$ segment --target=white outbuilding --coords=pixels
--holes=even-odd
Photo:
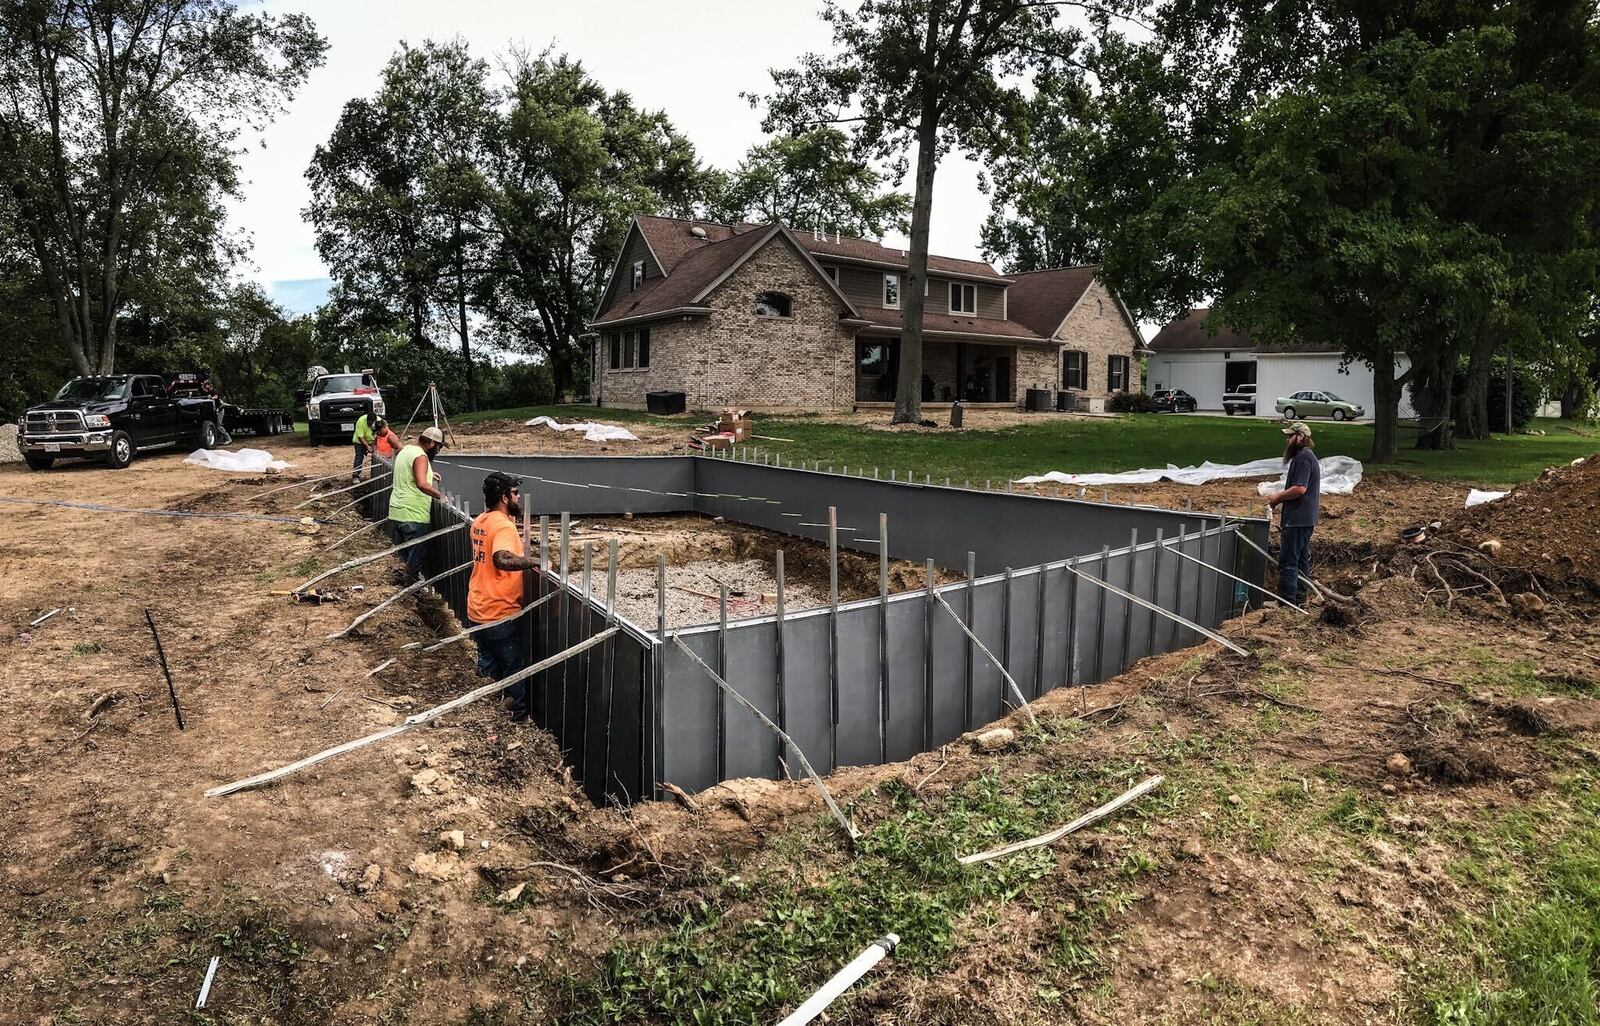
[[[1250,336],[1219,325],[1207,327],[1208,308],[1198,308],[1164,327],[1148,344],[1147,390],[1181,389],[1196,398],[1199,410],[1221,412],[1223,395],[1243,384],[1256,384],[1256,416],[1275,417],[1274,400],[1307,390],[1330,392],[1369,411],[1373,410],[1373,374],[1370,365],[1355,360],[1346,364],[1343,352],[1312,344],[1257,344]],[[1402,394],[1399,415],[1403,418],[1415,417],[1408,388]],[[1404,357],[1397,360],[1396,373],[1403,373],[1409,364]]]

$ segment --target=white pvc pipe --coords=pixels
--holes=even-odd
[[[877,964],[899,944],[899,936],[891,932],[875,941],[829,980],[793,1012],[781,1021],[777,1026],[803,1026],[814,1021],[827,1007]]]

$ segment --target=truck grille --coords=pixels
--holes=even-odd
[[[25,427],[28,432],[45,433],[56,433],[80,431],[84,429],[85,425],[82,414],[76,411],[42,411],[27,413],[25,420]]]
[[[370,402],[339,402],[326,404],[323,408],[323,416],[333,418],[358,417],[370,411]]]

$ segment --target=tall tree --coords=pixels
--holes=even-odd
[[[875,239],[890,231],[906,231],[911,199],[903,192],[885,190],[890,178],[854,152],[848,135],[837,127],[824,125],[790,135],[780,135],[752,147],[727,181],[713,208],[713,215],[717,220],[770,222],[776,219],[799,229],[820,229]]]
[[[163,273],[167,257],[207,261],[221,222],[217,194],[235,191],[235,149],[242,130],[258,128],[277,113],[322,59],[326,44],[304,15],[242,14],[227,0],[17,0],[0,7],[0,170],[53,309],[58,334],[79,374],[108,373],[115,368],[118,318],[137,295],[137,279]]]
[[[1056,111],[1003,177],[987,238],[992,248],[1015,251],[1032,238],[1086,238],[1102,248],[1110,278],[1144,311],[1169,313],[1210,295],[1217,322],[1269,338],[1326,343],[1374,367],[1374,460],[1394,459],[1400,391],[1408,384],[1424,418],[1438,427],[1421,444],[1447,444],[1455,370],[1489,340],[1546,352],[1571,337],[1594,276],[1596,53],[1592,4],[1573,0],[1400,5],[1354,0],[1263,6],[1198,0],[1156,7],[1152,39],[1105,46],[1092,56],[1096,95],[1042,85],[1035,109]],[[1059,179],[1050,159],[1085,139]],[[1082,202],[1038,202],[1078,190]]]
[[[642,211],[688,213],[705,200],[708,180],[691,143],[674,129],[664,113],[639,109],[626,93],[608,91],[587,74],[581,63],[548,53],[513,55],[508,104],[494,137],[488,171],[491,186],[490,217],[496,259],[488,299],[490,317],[504,334],[520,339],[550,362],[557,398],[570,396],[578,375],[585,318],[592,316],[633,214]]]
[[[406,322],[413,345],[428,345],[436,310],[454,325],[468,369],[470,402],[476,405],[470,346],[469,300],[479,292],[486,262],[483,228],[487,198],[482,172],[488,135],[495,113],[486,62],[472,57],[460,40],[443,43],[427,41],[420,47],[403,46],[387,65],[376,96],[348,101],[328,143],[318,146],[306,174],[313,194],[306,214],[315,227],[318,250],[348,301],[385,310]]]
[[[1057,23],[1061,8],[1091,11],[1101,25],[1122,6],[1121,0],[1100,3],[1041,0],[865,0],[853,8],[829,0],[822,16],[832,29],[836,53],[804,55],[797,68],[772,72],[776,91],[768,98],[764,130],[802,131],[817,125],[852,123],[860,157],[903,162],[909,149],[915,164],[907,276],[894,423],[916,422],[921,418],[922,320],[935,174],[940,158],[957,145],[978,153],[1001,151],[1025,129],[1026,101],[1018,79],[1026,70],[1041,66],[1068,67],[1085,47],[1086,33]]]

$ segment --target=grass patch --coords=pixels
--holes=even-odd
[[[808,417],[775,418],[761,433],[792,439],[790,443],[764,442],[763,447],[799,460],[820,461],[825,466],[878,467],[885,478],[893,467],[903,479],[907,471],[960,482],[1000,481],[1051,470],[1070,472],[1113,471],[1164,464],[1233,463],[1258,459],[1282,450],[1278,422],[1246,418],[1131,415],[1111,420],[1044,420],[1000,429],[931,433],[880,431]],[[1439,453],[1402,449],[1393,468],[1434,480],[1510,485],[1536,477],[1544,468],[1600,449],[1600,438],[1559,421],[1541,420],[1534,425],[1546,435],[1497,436],[1487,441],[1462,441],[1454,451]],[[1371,454],[1371,425],[1327,423],[1317,424],[1318,453],[1323,456],[1341,454],[1367,460]]]
[[[931,974],[948,962],[969,916],[992,916],[1008,902],[1026,901],[1030,886],[1055,871],[1055,853],[1043,848],[978,867],[961,867],[955,855],[1035,834],[1074,810],[1100,802],[1126,786],[1109,772],[1073,769],[1004,780],[995,771],[971,780],[936,807],[898,782],[887,783],[871,798],[883,816],[858,842],[853,857],[843,857],[832,834],[808,836],[809,845],[790,838],[769,850],[769,862],[751,880],[732,880],[671,923],[668,935],[640,945],[620,944],[609,953],[598,979],[573,977],[529,981],[547,995],[554,986],[560,1022],[577,1026],[624,1021],[734,1023],[766,1021],[778,1007],[792,1005],[872,940],[892,930],[902,938],[895,956],[898,971]],[[1087,942],[1089,932],[1127,909],[1134,897],[1122,884],[1157,868],[1153,858],[1138,852],[1113,866],[1105,890],[1078,893],[1061,920],[1053,961],[1057,969],[1075,977],[1096,970],[1100,961]]]
[[[1520,808],[1464,827],[1461,842],[1464,852],[1451,866],[1452,875],[1484,888],[1493,897],[1484,913],[1462,916],[1454,933],[1462,958],[1455,966],[1430,966],[1418,1004],[1419,1019],[1435,1026],[1519,1026],[1525,1024],[1588,1026],[1600,1022],[1600,825],[1600,779],[1585,771],[1564,778],[1559,797],[1538,807]]]
[[[102,647],[99,642],[77,643],[72,648],[72,654],[79,656],[97,654],[102,651]]]

